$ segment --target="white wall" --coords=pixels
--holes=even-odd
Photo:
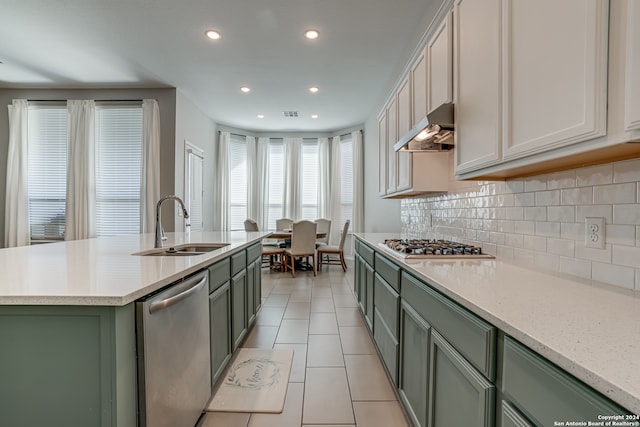
[[[184,153],[185,141],[200,148],[204,151],[204,188],[203,211],[204,231],[213,231],[216,208],[215,189],[215,172],[216,168],[215,157],[215,149],[217,142],[216,124],[188,99],[179,89],[176,94],[176,105],[175,154],[175,194],[184,199],[185,190],[184,175]],[[184,228],[183,218],[175,215],[175,229],[182,232]],[[177,214],[177,205],[174,210]]]

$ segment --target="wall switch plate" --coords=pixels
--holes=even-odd
[[[585,247],[592,248],[605,249],[605,218],[598,217],[596,218],[585,218]]]

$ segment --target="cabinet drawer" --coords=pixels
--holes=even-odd
[[[500,427],[535,427],[527,421],[514,407],[502,399],[501,404],[501,422]]]
[[[374,306],[379,311],[380,315],[386,324],[395,339],[398,339],[399,325],[399,296],[397,292],[387,284],[385,280],[376,271],[375,275],[374,290]]]
[[[231,276],[235,275],[239,272],[246,268],[247,264],[247,260],[246,251],[243,250],[239,252],[232,255],[231,258]]]
[[[249,264],[262,256],[262,245],[259,241],[259,243],[254,244],[247,248],[247,264]]]
[[[508,336],[505,336],[502,375],[502,387],[505,398],[511,401],[513,405],[537,425],[553,425],[554,421],[565,420],[598,421],[598,415],[609,414],[627,414],[627,411],[619,407],[608,399]]]
[[[438,331],[471,363],[484,375],[493,382],[495,378],[495,363],[496,329],[491,325],[436,291],[423,282],[402,271],[401,295],[403,299],[419,314]]]
[[[379,310],[375,307],[374,312],[374,339],[382,357],[384,363],[395,385],[398,384],[397,378],[398,364],[398,354],[399,344],[396,338],[395,338],[383,319]]]
[[[375,256],[375,268],[376,272],[380,274],[386,281],[392,287],[399,292],[400,288],[400,267],[398,266],[381,255],[376,253]]]
[[[359,253],[362,258],[371,266],[374,266],[374,250],[369,247],[365,244],[361,242]]]
[[[209,292],[211,293],[224,284],[229,280],[231,276],[230,271],[230,265],[231,263],[230,258],[226,258],[208,267],[209,273]]]

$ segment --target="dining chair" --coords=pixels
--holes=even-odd
[[[316,238],[316,248],[323,246],[330,244],[329,243],[331,224],[331,220],[321,218],[314,220],[318,225],[317,230],[317,234],[325,233],[325,237]]]
[[[318,266],[318,270],[322,270],[322,264],[328,264],[341,265],[344,272],[346,272],[347,267],[345,262],[343,250],[348,230],[350,224],[350,220],[347,220],[344,225],[340,239],[340,242],[338,246],[328,246],[330,245],[320,246],[317,250]],[[332,257],[337,254],[338,258]]]
[[[293,220],[292,220],[288,218],[279,218],[281,219],[276,219],[276,230],[279,231],[285,230],[289,230],[293,223]],[[278,245],[284,248],[292,246],[290,240],[286,239],[278,242],[277,245]]]
[[[245,231],[249,232],[254,231],[259,231],[259,229],[257,223],[252,219],[247,219],[244,221],[244,225]]]
[[[315,257],[315,245],[317,224],[307,220],[302,220],[292,223],[292,230],[291,247],[284,250],[285,258],[285,272],[290,269],[293,277],[296,277],[295,272],[295,257],[301,257],[306,258],[307,265],[312,257],[314,277],[317,275]]]

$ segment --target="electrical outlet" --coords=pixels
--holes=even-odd
[[[585,247],[601,249],[605,249],[605,218],[585,218]]]

